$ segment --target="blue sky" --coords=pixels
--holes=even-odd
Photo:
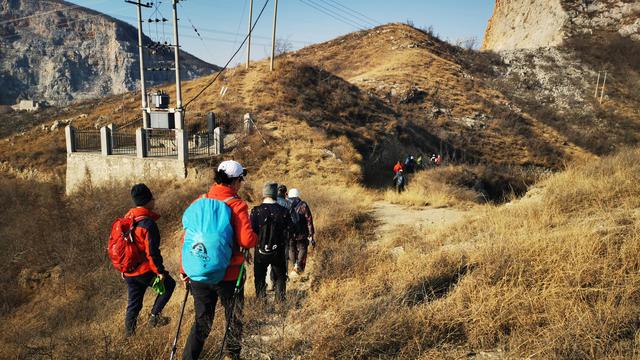
[[[278,0],[278,38],[287,39],[295,49],[309,44],[325,41],[350,32],[377,24],[411,21],[418,27],[432,27],[441,38],[453,41],[471,37],[482,39],[483,33],[494,6],[494,0]],[[242,41],[247,32],[249,0],[182,0],[179,9],[181,46],[187,51],[211,63],[223,65]],[[122,0],[71,0],[71,2],[97,10],[132,24],[136,23],[136,8]],[[270,41],[274,0],[270,1],[254,32],[252,58],[262,58],[268,55]],[[171,0],[156,1],[159,12],[171,20]],[[163,37],[162,25],[156,33],[155,23],[149,28],[145,23],[144,30],[149,37]],[[254,0],[254,20],[263,5],[265,0]],[[167,22],[164,32],[166,38],[171,39],[171,24]],[[244,50],[231,64],[236,64],[244,60]],[[144,9],[143,18],[152,17],[153,10]],[[191,24],[196,27],[203,39],[198,38]]]

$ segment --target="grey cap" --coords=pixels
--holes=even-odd
[[[265,184],[263,188],[263,195],[264,197],[268,197],[274,199],[276,199],[278,194],[278,184],[274,182],[270,181],[266,183]]]

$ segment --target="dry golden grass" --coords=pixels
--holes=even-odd
[[[384,199],[390,203],[414,206],[446,207],[460,205],[469,205],[475,201],[478,195],[471,190],[450,185],[444,183],[436,176],[434,171],[421,171],[409,176],[410,181],[404,192],[400,193],[391,188],[384,193]]]
[[[575,166],[545,181],[537,195],[499,207],[486,208],[480,217],[435,233],[403,232],[393,244],[404,243],[406,252],[396,259],[385,250],[373,254],[365,251],[358,267],[345,278],[325,281],[301,311],[298,318],[305,319],[301,338],[313,338],[308,358],[369,358],[373,357],[422,358],[452,357],[461,351],[500,351],[510,357],[557,358],[631,358],[637,355],[640,305],[638,290],[640,283],[639,264],[640,238],[638,234],[640,195],[637,184],[640,179],[640,150],[632,150],[604,160]]]

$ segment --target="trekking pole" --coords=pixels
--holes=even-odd
[[[170,360],[173,360],[177,350],[177,344],[179,337],[181,326],[181,324],[183,317],[190,290],[190,285],[187,281],[186,286],[186,290],[184,299],[181,308],[180,316],[179,318],[177,330],[175,338],[173,342],[172,348],[170,356]]]
[[[229,317],[227,323],[227,324],[223,338],[222,344],[217,358],[222,360],[224,348],[233,322],[233,316],[235,305],[235,301],[236,297],[240,292],[243,277],[245,269],[244,261],[241,266],[239,275],[237,279],[233,295],[231,301],[231,309],[229,313]]]

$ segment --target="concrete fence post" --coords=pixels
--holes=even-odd
[[[214,155],[219,155],[223,154],[224,150],[224,136],[223,131],[221,127],[218,127],[214,129],[213,133]]]
[[[185,129],[175,129],[176,142],[176,146],[178,154],[178,160],[185,164],[188,162],[189,150],[188,145],[188,131]]]
[[[146,133],[146,130],[142,128],[138,128],[137,130],[136,128],[136,156],[139,158],[143,158],[147,157]]]
[[[112,155],[112,145],[111,132],[109,128],[105,126],[100,129],[100,134],[101,154],[104,156]]]
[[[254,123],[253,121],[250,113],[246,113],[243,118],[244,122],[244,129],[245,133],[249,135],[250,134],[253,132],[253,127]]]
[[[66,149],[68,154],[76,151],[75,136],[75,128],[69,125],[65,127],[65,131]]]
[[[111,142],[111,146],[112,152],[115,143],[114,140],[116,130],[117,132],[117,128],[116,124],[112,123],[111,123],[106,126],[109,130],[110,131],[110,135],[109,137]]]

